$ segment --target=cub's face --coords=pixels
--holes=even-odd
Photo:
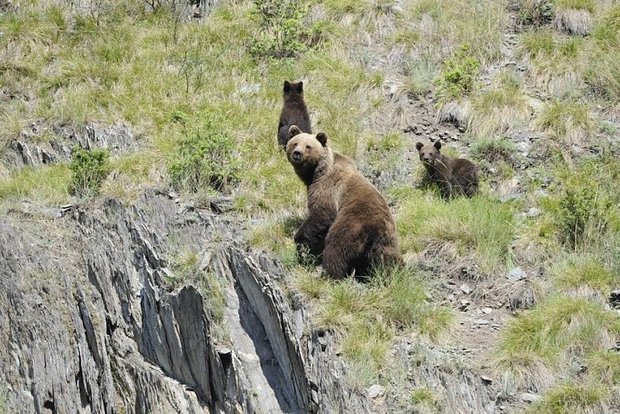
[[[323,133],[313,134],[303,133],[294,125],[289,128],[289,134],[290,138],[287,143],[286,148],[287,157],[290,163],[295,166],[306,167],[312,167],[316,166],[326,150],[327,136]]]
[[[423,144],[419,142],[415,145],[419,153],[419,157],[422,162],[427,165],[434,166],[437,160],[440,156],[441,141],[435,141],[434,145],[428,144]]]

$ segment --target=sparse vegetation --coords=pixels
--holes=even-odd
[[[258,0],[254,2],[255,7],[251,15],[256,19],[259,31],[257,36],[252,42],[250,49],[252,55],[258,57],[266,57],[281,58],[294,57],[307,50],[315,44],[320,36],[320,25],[307,23],[308,3],[294,0]]]
[[[183,139],[179,143],[179,147],[177,153],[173,155],[168,167],[173,186],[191,192],[195,192],[201,189],[211,188],[219,191],[238,179],[240,165],[236,154],[234,142],[231,136],[226,130],[225,123],[222,117],[208,115],[195,126],[188,128]]]
[[[444,103],[453,100],[458,100],[465,96],[472,91],[477,76],[480,68],[480,63],[477,58],[472,55],[468,44],[464,44],[448,59],[444,63],[444,67],[440,74],[433,80],[436,87],[436,95],[440,103]]]
[[[83,9],[45,2],[19,2],[0,13],[0,212],[7,212],[24,200],[47,206],[60,206],[80,197],[136,199],[149,187],[175,187],[183,198],[211,197],[216,190],[232,193],[236,218],[247,223],[250,246],[277,257],[287,271],[284,287],[292,297],[300,291],[307,300],[313,323],[334,331],[350,372],[347,381],[363,388],[374,382],[393,387],[394,350],[404,338],[415,343],[421,336],[443,353],[442,337],[450,335],[451,318],[462,298],[478,296],[510,306],[494,292],[510,268],[521,265],[529,277],[520,283],[537,286],[527,309],[500,326],[495,364],[506,377],[507,412],[517,394],[534,389],[544,398],[528,410],[547,412],[611,412],[619,410],[620,360],[611,348],[620,335],[617,313],[606,309],[610,291],[617,288],[620,271],[620,170],[617,141],[620,88],[620,5],[602,0],[521,0],[511,5],[493,0],[377,0],[274,0],[218,2],[204,24],[179,20],[178,11],[157,1],[132,0],[127,2],[103,1]],[[405,163],[423,170],[408,148],[413,135],[404,128],[415,125],[424,137],[443,131],[444,125],[420,131],[438,112],[430,107],[411,111],[431,100],[443,108],[450,102],[460,109],[455,128],[446,125],[457,155],[474,158],[485,174],[480,196],[443,201],[432,188],[417,188],[414,182],[385,183],[408,268],[380,274],[366,284],[350,280],[335,282],[320,276],[315,266],[300,266],[292,237],[305,213],[305,189],[274,142],[283,79],[304,79],[314,129],[327,132],[331,146],[353,157],[362,171],[399,172]],[[131,154],[78,151],[73,163],[26,167],[11,165],[2,157],[16,138],[32,147],[54,143],[54,135],[29,132],[31,125],[83,124],[90,121],[129,124],[139,138]],[[173,289],[192,282],[202,288],[213,319],[221,318],[224,304],[221,281],[201,267],[201,253],[190,249],[172,254],[166,288]],[[432,386],[404,380],[400,396],[414,412],[447,412],[453,409]],[[494,198],[507,177],[519,183],[516,202],[500,202]],[[477,289],[469,297],[451,288],[464,276]],[[477,362],[465,358],[464,367],[451,360],[446,372],[475,369]],[[564,30],[558,19],[574,19],[587,34]],[[517,159],[517,150],[530,153],[531,159]],[[515,32],[509,23],[515,16],[520,27]],[[534,206],[540,215],[524,216]]]
[[[109,151],[105,149],[95,149],[89,150],[77,147],[72,150],[72,160],[68,168],[72,171],[71,186],[71,191],[79,197],[90,197],[98,194],[101,185],[110,172],[109,161]]]
[[[473,256],[484,274],[503,269],[510,261],[509,248],[514,232],[511,206],[494,201],[482,196],[477,196],[471,199],[459,198],[450,202],[446,202],[436,197],[415,192],[413,196],[402,203],[397,216],[397,225],[401,241],[401,246],[404,250],[417,252],[444,243],[453,244],[464,258]]]

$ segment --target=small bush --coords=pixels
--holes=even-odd
[[[554,6],[553,1],[547,0],[521,0],[518,5],[517,20],[521,25],[526,25],[541,26],[549,23],[553,20],[554,14]]]
[[[436,95],[439,101],[443,103],[452,100],[459,99],[469,93],[473,88],[475,79],[479,72],[480,66],[480,61],[470,53],[470,48],[468,44],[463,44],[454,54],[454,55],[445,61],[443,70],[433,81],[436,87]]]
[[[169,162],[168,169],[173,186],[178,189],[193,192],[209,187],[221,192],[228,184],[237,180],[240,172],[240,165],[235,156],[235,142],[228,132],[222,129],[225,124],[224,120],[214,115],[208,115],[199,125],[187,128],[176,153]]]
[[[69,167],[72,173],[71,186],[72,193],[78,196],[83,197],[93,196],[97,194],[102,183],[110,172],[109,159],[109,151],[106,149],[99,149],[89,150],[77,147],[73,149],[72,160]]]
[[[504,161],[510,164],[514,162],[516,152],[516,148],[513,142],[507,138],[496,139],[486,138],[481,138],[474,143],[471,149],[470,153],[473,158],[493,163],[500,161]]]
[[[609,188],[609,184],[618,182],[620,175],[620,165],[613,161],[590,161],[583,164],[576,170],[561,169],[558,173],[558,185],[554,191],[556,195],[543,200],[543,207],[550,215],[552,223],[561,242],[572,248],[583,246],[589,242],[600,238],[604,232],[611,228],[613,230],[618,228],[620,219],[617,209],[618,198],[615,192]]]
[[[252,16],[257,22],[260,28],[260,32],[252,42],[250,48],[250,53],[256,57],[263,57],[284,58],[297,56],[317,43],[320,36],[320,24],[309,25],[306,21],[308,5],[296,0],[256,0]]]

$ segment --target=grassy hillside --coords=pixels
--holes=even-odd
[[[103,1],[79,8],[62,1],[0,2],[0,161],[0,212],[23,200],[51,207],[114,196],[129,204],[147,188],[173,189],[199,206],[220,192],[233,197],[233,215],[252,224],[248,243],[277,257],[292,274],[284,287],[293,295],[301,293],[318,326],[339,332],[343,354],[351,367],[350,383],[361,388],[379,382],[387,387],[396,407],[417,412],[445,412],[449,398],[422,379],[400,374],[394,351],[404,340],[419,343],[421,348],[460,349],[466,367],[492,376],[504,389],[506,404],[518,412],[609,412],[620,409],[620,316],[608,299],[620,282],[620,6],[611,0],[322,0],[221,1],[204,19],[188,19],[173,2]],[[303,80],[314,129],[326,132],[334,148],[354,157],[361,171],[378,185],[391,203],[408,269],[379,275],[369,284],[329,281],[297,263],[292,236],[305,211],[305,190],[277,145],[276,134],[283,80]],[[58,140],[58,126],[92,124],[128,126],[139,139],[130,151],[75,154],[72,162],[16,167],[5,161],[15,139],[34,147]],[[417,159],[415,142],[441,137],[448,153],[470,157],[483,171],[482,193],[472,199],[442,200],[434,189],[422,185],[423,169]],[[524,391],[541,395],[531,404],[519,399]]]

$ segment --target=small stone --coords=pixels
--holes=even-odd
[[[385,392],[385,388],[382,386],[377,384],[373,384],[375,385],[370,386],[367,391],[367,394],[370,399],[375,399],[383,396]]]
[[[483,319],[476,319],[475,321],[474,319],[474,324],[477,325],[488,325],[491,323],[487,320]]]
[[[460,289],[463,293],[468,294],[472,292],[472,288],[467,284],[465,283],[460,286]]]
[[[527,211],[526,216],[529,218],[535,218],[541,215],[541,210],[537,208],[532,207]]]
[[[508,278],[510,282],[514,283],[521,280],[525,279],[527,275],[525,271],[519,267],[516,267],[509,271]]]
[[[486,314],[490,314],[493,310],[493,309],[489,307],[485,307],[481,309],[482,313]]]
[[[612,308],[616,308],[616,309],[620,308],[620,289],[616,289],[611,292],[609,299],[609,304],[610,304]]]
[[[535,402],[541,400],[541,396],[537,394],[529,393],[522,393],[521,396],[522,401],[529,402]]]
[[[484,375],[479,376],[485,385],[488,385],[492,384],[493,380],[489,377]]]
[[[463,299],[465,300],[461,300],[460,303],[459,309],[462,311],[467,311],[470,304],[470,301]]]

